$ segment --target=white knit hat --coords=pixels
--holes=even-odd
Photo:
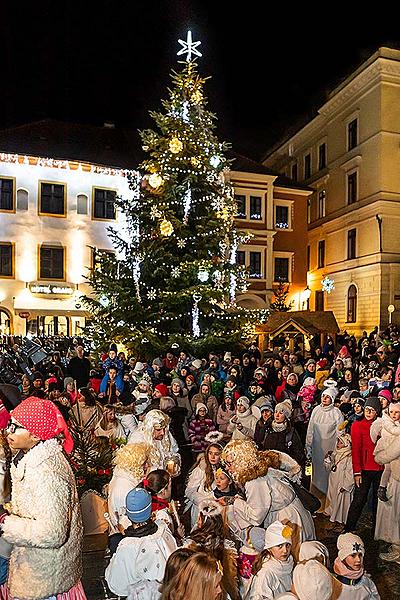
[[[305,541],[301,543],[299,551],[299,562],[307,561],[313,559],[322,559],[325,566],[329,565],[329,553],[328,549],[325,545],[318,541],[314,540],[310,541]]]
[[[322,392],[321,397],[327,395],[331,398],[332,402],[335,400],[338,394],[338,389],[334,387],[328,387],[322,390]]]
[[[250,403],[249,399],[245,396],[240,396],[237,401],[237,407],[238,405],[242,405],[244,406],[248,409],[250,405]]]
[[[288,543],[292,544],[292,529],[288,526],[279,521],[275,521],[270,525],[269,525],[265,532],[264,547],[266,549],[268,549],[278,545]]]
[[[197,415],[200,409],[205,409],[206,412],[208,412],[207,406],[203,403],[200,402],[196,404],[195,412],[196,414]]]
[[[297,597],[301,600],[331,600],[332,594],[332,577],[328,570],[318,560],[312,559],[304,563],[297,564],[293,572],[293,583]]]
[[[365,548],[362,539],[358,536],[354,534],[349,532],[344,534],[339,535],[337,542],[338,552],[338,558],[342,561],[347,557],[354,553],[360,553],[364,556],[365,552]]]
[[[287,419],[291,419],[290,418],[292,414],[292,404],[289,399],[276,404],[275,409],[275,413],[279,412],[284,414]]]

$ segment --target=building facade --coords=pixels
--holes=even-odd
[[[124,142],[129,136],[120,137],[113,127],[87,128],[48,120],[0,132],[0,335],[79,335],[90,316],[83,305],[81,295],[91,293],[86,281],[89,270],[96,265],[96,250],[114,251],[107,232],[110,226],[117,230],[123,226],[123,215],[116,212],[113,201],[116,195],[128,198],[131,193],[128,176],[135,174],[128,167],[139,162]],[[238,249],[237,260],[249,268],[248,291],[237,299],[240,304],[250,307],[268,307],[276,284],[281,281],[289,284],[289,300],[298,311],[305,308],[303,293],[306,285],[306,224],[307,202],[311,190],[243,157],[235,157],[233,168],[227,175],[234,186],[239,209],[235,226],[252,234],[252,238],[247,245]]]
[[[264,161],[265,165],[312,187],[315,191],[309,199],[307,210],[308,232],[307,256],[308,284],[311,290],[310,308],[316,310],[333,310],[341,329],[359,335],[364,330],[370,331],[376,326],[385,327],[391,321],[400,323],[400,239],[398,232],[400,221],[400,173],[398,167],[398,159],[400,136],[400,51],[381,48],[332,91],[316,117],[294,135],[271,150]],[[394,307],[394,313],[387,312],[390,305]]]

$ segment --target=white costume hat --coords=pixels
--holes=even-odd
[[[332,594],[332,577],[328,570],[321,563],[314,559],[311,559],[304,563],[298,563],[293,572],[293,581],[295,592],[300,600],[331,600]]]
[[[283,544],[288,543],[292,544],[292,535],[293,531],[289,526],[285,525],[279,521],[276,521],[269,525],[265,532],[264,548],[267,549]]]
[[[298,562],[302,562],[307,561],[313,559],[322,559],[325,566],[329,565],[329,552],[326,546],[320,542],[315,540],[310,541],[305,541],[301,543],[299,551],[299,558]]]

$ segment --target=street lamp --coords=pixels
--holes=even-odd
[[[389,315],[389,325],[393,324],[392,323],[392,314],[395,310],[395,306],[393,304],[389,304],[387,308]]]

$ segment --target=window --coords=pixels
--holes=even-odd
[[[354,119],[349,123],[347,127],[348,141],[348,151],[352,150],[354,148],[358,145],[358,118]]]
[[[98,219],[113,220],[116,218],[115,203],[116,192],[114,190],[99,188],[94,188],[93,197],[93,218]]]
[[[350,229],[352,230],[348,230],[347,239],[347,257],[350,261],[350,259],[354,259],[356,256],[356,229]]]
[[[307,223],[310,224],[311,222],[311,198],[307,198]]]
[[[306,263],[307,271],[311,270],[310,269],[310,263],[311,253],[311,249],[310,245],[307,245],[307,254]]]
[[[47,182],[39,182],[39,214],[43,214],[65,216],[65,196],[66,186],[62,184]]]
[[[14,247],[12,243],[0,243],[0,277],[8,278],[12,278],[14,275]]]
[[[245,266],[245,251],[237,251],[236,258],[236,263],[239,265]]]
[[[297,163],[294,163],[291,167],[291,177],[293,181],[297,181],[298,179],[298,167]]]
[[[347,301],[347,322],[351,323],[355,323],[357,319],[357,287],[353,284],[348,288]]]
[[[289,258],[275,257],[275,267],[274,282],[289,282]]]
[[[275,227],[279,228],[280,229],[285,229],[289,228],[289,208],[288,206],[276,205],[275,208]]]
[[[249,277],[254,278],[260,278],[262,277],[261,268],[261,252],[250,252],[249,276]]]
[[[64,280],[64,261],[65,255],[64,248],[60,247],[40,246],[40,253],[39,279],[51,279]]]
[[[236,218],[246,218],[246,196],[244,195],[235,195],[235,200],[237,204],[237,211]]]
[[[308,179],[311,175],[311,154],[307,154],[304,158],[304,179]]]
[[[326,166],[326,144],[324,143],[319,146],[318,157],[318,169],[321,170],[325,168]]]
[[[0,211],[7,211],[14,212],[14,179],[10,178],[6,178],[2,177],[0,180]]]
[[[88,197],[84,194],[79,194],[77,197],[77,214],[83,215],[87,215],[88,213]]]
[[[260,220],[262,216],[261,213],[261,197],[255,196],[250,196],[250,219],[253,220]]]
[[[325,190],[321,190],[318,194],[318,218],[320,219],[325,217],[326,211],[326,192]]]
[[[348,203],[349,205],[355,203],[357,200],[357,196],[358,192],[357,187],[357,171],[347,175],[347,197]]]
[[[324,311],[324,292],[321,290],[317,290],[315,293],[315,310],[318,311]]]
[[[325,265],[325,242],[326,241],[322,240],[318,242],[318,268],[323,268]]]

